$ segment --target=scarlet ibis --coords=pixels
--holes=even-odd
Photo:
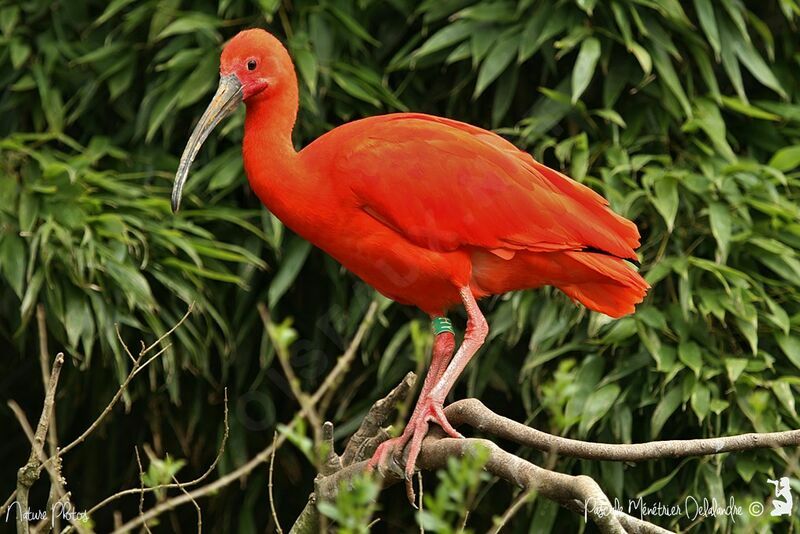
[[[402,304],[414,305],[432,317],[435,338],[430,367],[413,414],[402,435],[381,444],[369,464],[374,467],[409,445],[406,462],[407,488],[430,421],[435,422],[451,437],[462,437],[446,420],[442,404],[461,373],[484,342],[489,329],[476,301],[482,297],[547,285],[554,286],[588,308],[616,318],[633,312],[650,286],[625,261],[635,259],[640,236],[635,224],[611,211],[606,200],[591,189],[538,162],[495,133],[455,120],[417,113],[398,113],[364,118],[337,127],[297,152],[291,139],[298,109],[298,86],[292,59],[279,40],[261,28],[239,32],[222,50],[218,90],[188,140],[178,168],[172,194],[172,211],[179,209],[182,190],[194,158],[212,129],[244,101],[246,110],[243,156],[249,183],[264,205],[293,231],[325,251],[382,294]],[[468,313],[463,343],[454,354],[455,334],[445,312],[461,303]]]

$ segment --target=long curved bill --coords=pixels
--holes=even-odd
[[[234,74],[221,77],[215,95],[198,122],[189,139],[183,152],[175,178],[171,199],[172,212],[178,212],[180,205],[183,188],[188,176],[190,168],[202,145],[212,131],[222,120],[231,115],[242,101],[242,84]]]

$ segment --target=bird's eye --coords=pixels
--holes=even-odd
[[[247,69],[251,71],[255,70],[257,66],[257,63],[255,59],[249,59],[247,63]]]

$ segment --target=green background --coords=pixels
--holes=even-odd
[[[240,153],[244,109],[211,136],[198,157],[180,215],[169,213],[169,193],[179,154],[191,128],[215,89],[221,45],[242,28],[265,27],[288,43],[302,84],[297,146],[346,121],[380,113],[410,110],[438,114],[494,129],[535,157],[603,193],[616,211],[636,221],[642,235],[642,271],[653,288],[635,315],[614,321],[578,307],[549,288],[492,298],[482,304],[492,330],[488,341],[455,390],[455,397],[478,396],[495,411],[558,435],[617,443],[796,429],[800,358],[800,210],[797,205],[800,173],[800,8],[795,1],[679,0],[361,1],[96,1],[0,2],[0,398],[20,401],[32,421],[38,417],[42,398],[35,314],[37,303],[46,309],[50,349],[68,354],[57,401],[58,433],[63,444],[77,436],[106,404],[131,366],[116,338],[115,323],[130,347],[157,339],[195,302],[195,310],[161,359],[136,380],[108,423],[64,461],[64,472],[79,510],[120,489],[139,485],[133,447],[148,442],[157,456],[184,460],[178,478],[193,478],[212,462],[222,435],[222,388],[228,387],[231,416],[230,440],[215,477],[241,464],[271,442],[276,424],[289,421],[297,409],[255,307],[263,301],[277,323],[294,318],[293,364],[306,390],[314,391],[349,341],[375,294],[329,258],[296,237],[261,207],[245,182]],[[795,449],[633,465],[558,459],[555,469],[594,476],[611,497],[680,504],[687,495],[764,502],[773,491],[766,478],[798,475]],[[346,380],[324,404],[342,445],[373,401],[387,392],[407,371],[422,368],[431,342],[428,321],[419,311],[382,301],[379,319],[370,329]],[[265,468],[201,502],[207,531],[261,532],[270,521]],[[275,460],[276,501],[284,528],[294,520],[313,485],[314,469],[308,459],[311,430],[302,425]],[[30,447],[4,402],[0,407],[0,489],[9,494]],[[518,511],[509,532],[574,531],[583,520],[538,498]],[[484,482],[470,501],[469,528],[482,532],[508,507],[516,490],[501,482]],[[415,522],[398,486],[381,496],[378,528],[403,528]],[[656,519],[663,527],[744,531],[771,528],[768,516],[755,520],[746,515],[735,522]],[[194,530],[194,508],[187,506],[161,517],[161,531]],[[111,527],[111,506],[92,518],[101,533]],[[136,497],[117,503],[126,520],[137,513]],[[518,454],[542,464],[543,455],[521,448]],[[32,495],[44,503],[44,483]],[[463,329],[463,315],[453,314],[457,328]]]

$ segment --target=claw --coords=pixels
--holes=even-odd
[[[403,449],[408,445],[408,453],[405,461],[404,476],[407,496],[410,504],[417,509],[416,498],[412,483],[416,467],[416,462],[421,451],[423,441],[429,429],[429,422],[436,422],[448,436],[455,438],[464,438],[446,419],[441,402],[432,401],[429,397],[420,400],[402,435],[385,441],[379,445],[368,464],[369,469],[384,465],[392,452],[396,454],[402,453]]]
[[[409,502],[414,509],[419,509],[416,503],[416,499],[415,494],[413,487],[413,479],[405,478],[406,494]]]
[[[432,415],[429,419],[435,421],[451,438],[463,438],[464,436],[457,431],[448,421],[445,416],[442,405],[438,404],[431,405]]]

